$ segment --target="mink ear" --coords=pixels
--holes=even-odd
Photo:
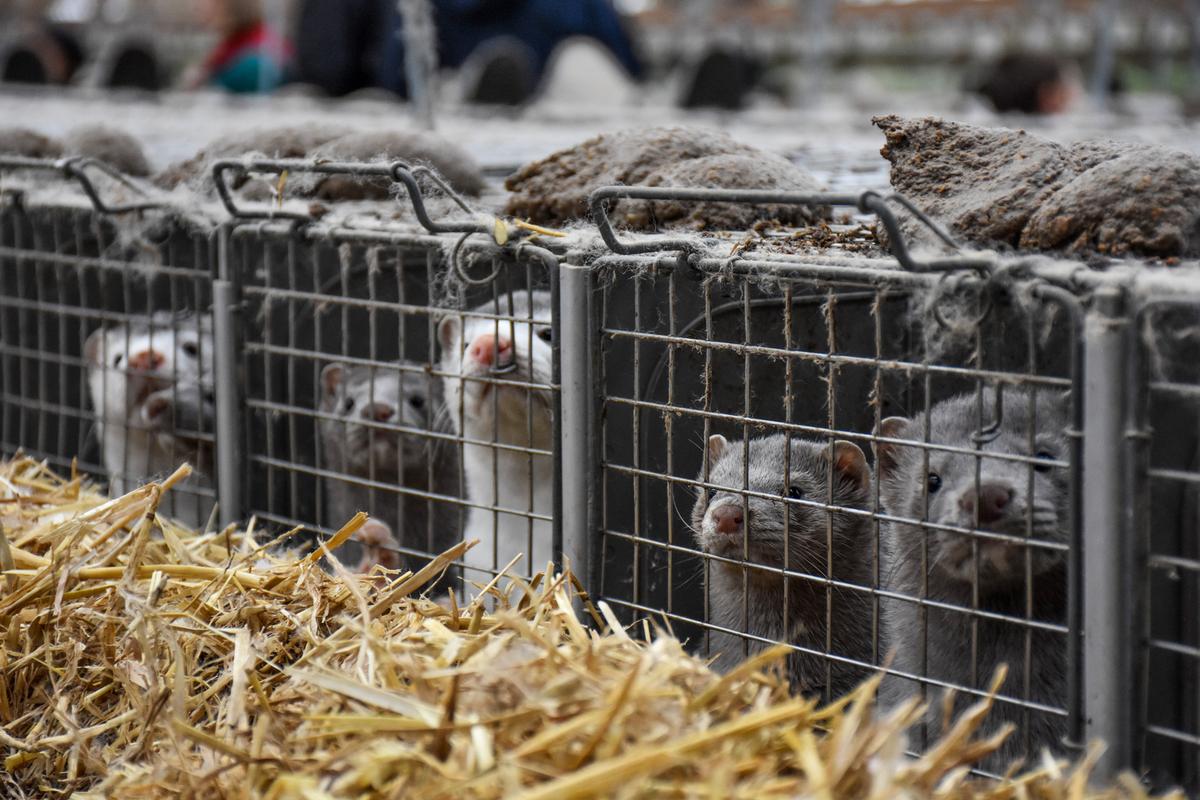
[[[896,468],[898,461],[898,448],[902,446],[891,442],[882,442],[876,441],[872,445],[881,476],[887,474]],[[901,417],[889,417],[881,421],[875,436],[892,439],[905,438],[911,420]]]
[[[321,373],[321,382],[324,396],[330,396],[334,395],[344,376],[344,366],[339,363],[331,363],[324,367]]]
[[[870,471],[863,451],[854,443],[844,440],[839,440],[834,443],[832,453],[834,470],[840,475],[852,481],[866,491],[870,489]]]
[[[727,439],[723,436],[719,434],[714,434],[709,437],[707,446],[709,463],[710,467],[721,458],[728,445]]]
[[[102,326],[93,331],[88,337],[84,346],[84,355],[89,362],[94,365],[99,365],[101,362],[101,354],[102,344],[106,331]]]
[[[460,318],[455,315],[449,315],[444,317],[439,321],[438,328],[438,337],[439,343],[443,352],[448,352],[454,349],[459,336],[460,324]]]

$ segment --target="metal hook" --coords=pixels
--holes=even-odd
[[[995,391],[994,414],[993,422],[985,426],[972,435],[972,441],[978,447],[991,442],[998,438],[1003,421],[1003,390],[1004,384],[997,382]]]
[[[501,267],[498,262],[494,270],[484,278],[473,278],[468,275],[462,261],[461,252],[464,245],[469,238],[482,232],[480,231],[470,231],[462,235],[457,241],[451,252],[451,265],[459,279],[468,286],[485,286],[492,283],[499,275]]]
[[[994,303],[992,294],[986,290],[986,284],[980,287],[980,292],[983,299],[985,301],[979,314],[968,322],[958,323],[951,322],[946,316],[941,303],[950,295],[951,291],[943,287],[950,280],[961,282],[963,275],[955,273],[943,273],[939,279],[931,305],[933,315],[937,323],[944,329],[949,330],[963,326],[972,328],[980,326],[990,314]]]

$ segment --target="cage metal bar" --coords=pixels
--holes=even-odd
[[[563,563],[568,563],[590,594],[597,586],[589,545],[596,527],[594,523],[595,482],[593,454],[596,448],[591,408],[595,395],[593,383],[590,300],[592,276],[590,267],[563,263],[559,268],[559,299],[556,322],[559,348],[561,421],[559,446],[561,483],[559,516],[561,529],[561,552]]]
[[[224,526],[234,524],[243,517],[243,504],[241,494],[244,461],[242,449],[241,412],[243,404],[240,375],[239,321],[240,303],[236,271],[231,264],[230,226],[222,226],[217,233],[217,253],[216,274],[212,288],[214,347],[213,377],[216,406],[215,456],[217,473],[217,497],[220,523]]]
[[[1123,379],[1129,327],[1123,293],[1113,288],[1097,291],[1084,325],[1085,386],[1083,520],[1088,539],[1084,554],[1084,643],[1083,698],[1088,738],[1102,738],[1109,747],[1098,759],[1096,777],[1104,779],[1130,763],[1132,752],[1132,709],[1129,701],[1132,672],[1132,655],[1135,643],[1130,602],[1133,594],[1129,538],[1126,534],[1123,478],[1126,387]]]
[[[1068,368],[1071,385],[1070,429],[1067,434],[1071,450],[1069,460],[1069,506],[1071,535],[1068,554],[1067,666],[1068,672],[1067,705],[1069,726],[1067,746],[1083,748],[1085,736],[1083,657],[1084,638],[1084,552],[1085,548],[1083,499],[1084,427],[1085,420],[1084,387],[1084,310],[1077,296],[1057,286],[1039,284],[1034,287],[1034,296],[1045,302],[1056,304],[1066,312],[1070,320],[1071,345],[1068,357]]]

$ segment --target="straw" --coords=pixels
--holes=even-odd
[[[643,625],[632,636],[607,604],[581,603],[573,575],[549,575],[528,585],[506,577],[492,584],[486,601],[437,603],[418,594],[473,543],[463,543],[414,572],[333,575],[321,569],[319,557],[273,553],[244,530],[193,533],[157,515],[157,502],[171,484],[154,484],[110,500],[82,481],[66,481],[30,458],[0,464],[0,643],[0,795],[5,797],[152,798],[584,798],[588,797],[1145,798],[1132,778],[1107,789],[1088,788],[1093,752],[1077,766],[1043,758],[1034,769],[994,782],[968,771],[996,749],[1000,738],[980,736],[988,700],[965,713],[920,758],[907,757],[905,731],[924,714],[915,701],[883,715],[872,705],[878,677],[829,707],[788,693],[782,646],[759,654],[725,676],[717,675],[668,634]],[[344,540],[366,519],[359,515],[334,538]],[[588,627],[575,614],[577,604],[603,629]]]

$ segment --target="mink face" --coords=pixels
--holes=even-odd
[[[451,315],[442,320],[438,329],[446,406],[457,432],[472,431],[489,440],[495,435],[508,443],[540,445],[539,440],[549,436],[552,397],[542,389],[513,384],[547,385],[552,379],[551,297],[544,291],[527,292],[518,290],[512,294],[514,321]],[[479,313],[509,315],[507,302],[501,302],[499,310],[490,302],[472,310]],[[529,442],[528,428],[532,412],[535,442]],[[490,382],[489,377],[503,383]]]
[[[866,508],[868,501],[869,471],[860,448],[843,440],[834,444],[832,466],[828,446],[792,437],[790,446],[784,433],[742,442],[729,442],[719,435],[710,438],[708,487],[700,488],[691,519],[699,546],[706,552],[723,557],[814,572],[824,572],[830,524],[834,546],[857,537],[864,517],[827,511],[796,502],[806,500],[853,508]],[[743,487],[754,494],[743,496]],[[750,468],[745,468],[747,451]]]
[[[957,448],[954,452],[929,448],[927,463],[921,447],[887,443],[878,449],[881,503],[890,515],[916,522],[891,524],[895,552],[917,558],[926,535],[919,523],[924,519],[936,525],[1006,535],[1039,542],[1065,543],[1068,533],[1068,469],[1055,463],[1067,460],[1068,443],[1064,432],[1068,425],[1066,397],[1048,390],[1039,393],[1035,404],[1027,391],[1008,389],[1004,395],[1003,420],[997,435],[982,445],[975,456],[973,438],[994,412],[986,402],[982,425],[974,394],[961,395],[937,404],[930,410],[929,443]],[[956,584],[969,584],[975,580],[977,551],[979,588],[985,592],[1010,590],[1025,580],[1027,552],[1034,577],[1062,565],[1065,551],[982,537],[950,530],[931,529],[928,536],[930,577]],[[889,438],[925,441],[925,422],[920,416],[912,420],[896,418],[885,420],[881,434]]]
[[[178,317],[168,314],[156,314],[148,318],[132,319],[125,324],[95,331],[89,337],[85,346],[85,355],[89,363],[89,380],[94,406],[104,420],[139,423],[142,406],[152,394],[176,385],[201,384],[211,386],[213,364],[212,321],[207,315]]]
[[[367,477],[373,472],[395,476],[404,466],[420,466],[428,456],[429,438],[413,433],[408,435],[394,428],[399,427],[427,430],[436,413],[438,402],[435,389],[419,365],[402,361],[397,368],[346,367],[337,363],[326,366],[322,372],[321,411],[338,416],[337,420],[321,419],[320,428],[329,466]]]
[[[731,669],[746,652],[756,652],[765,642],[778,641],[797,646],[788,658],[788,671],[796,689],[836,697],[849,690],[866,675],[855,663],[870,663],[873,633],[868,590],[826,585],[826,577],[854,587],[870,587],[873,563],[870,509],[870,473],[861,449],[848,441],[814,442],[779,434],[740,442],[713,435],[709,441],[707,486],[700,487],[692,515],[692,526],[700,549],[712,556],[705,573],[711,619],[716,628],[707,638],[717,669]],[[830,505],[844,510],[826,510],[806,502]]]

